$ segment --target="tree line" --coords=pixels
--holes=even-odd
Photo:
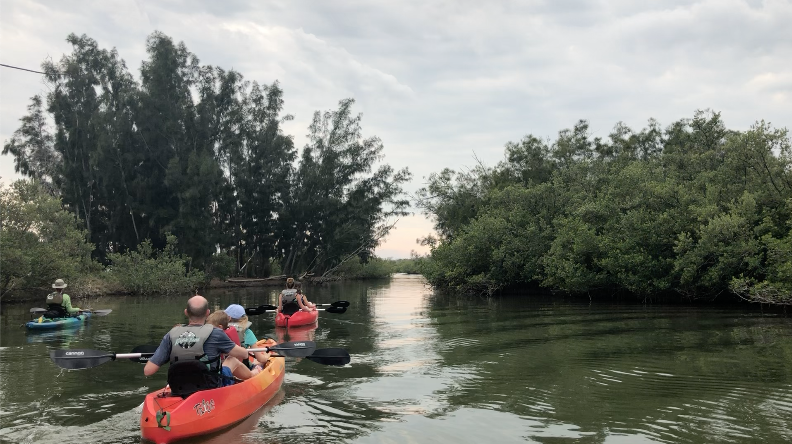
[[[431,256],[422,266],[423,273],[436,288],[490,293],[509,288],[541,288],[594,295],[627,293],[643,299],[675,295],[709,299],[733,293],[751,301],[792,304],[792,150],[788,131],[760,121],[744,132],[727,129],[719,113],[698,110],[692,119],[682,119],[664,128],[654,120],[638,132],[619,122],[607,138],[592,137],[586,120],[560,132],[555,140],[545,140],[531,135],[505,146],[505,159],[492,168],[481,164],[464,173],[447,169],[431,175],[426,186],[419,191],[419,206],[434,219],[437,235],[423,240],[431,246]]]
[[[141,64],[139,80],[134,78],[115,49],[103,49],[89,36],[68,35],[73,52],[42,65],[49,94],[33,97],[18,130],[4,146],[3,154],[13,154],[16,171],[39,182],[81,221],[96,260],[106,263],[111,256],[131,251],[148,241],[153,251],[168,249],[168,238],[175,235],[174,254],[185,255],[191,268],[209,271],[232,263],[233,273],[248,276],[268,276],[274,268],[283,273],[329,273],[349,257],[366,261],[390,227],[389,218],[406,213],[402,185],[410,179],[410,172],[381,163],[383,144],[378,137],[363,137],[360,115],[353,112],[354,99],[341,100],[336,110],[315,113],[309,127],[308,142],[298,153],[292,136],[285,134],[281,125],[293,117],[284,113],[284,94],[279,83],[263,84],[247,81],[239,72],[201,64],[186,46],[157,31],[146,39],[147,60]]]

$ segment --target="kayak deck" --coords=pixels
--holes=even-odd
[[[262,371],[257,375],[249,379],[229,386],[200,391],[184,398],[171,395],[168,387],[146,395],[140,421],[141,434],[144,439],[158,443],[168,443],[190,437],[212,433],[231,426],[243,420],[260,408],[276,394],[282,385],[285,371],[285,363],[283,357],[271,357]]]
[[[48,330],[73,326],[81,324],[91,316],[91,312],[84,312],[78,316],[66,318],[56,318],[52,319],[48,318],[40,317],[28,322],[25,324],[28,329],[37,330]]]

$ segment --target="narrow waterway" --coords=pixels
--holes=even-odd
[[[284,340],[305,339],[317,341],[319,347],[343,347],[350,351],[352,364],[342,367],[323,366],[307,360],[288,360],[284,386],[271,402],[249,419],[219,435],[186,442],[303,443],[526,443],[792,443],[792,320],[776,312],[764,313],[756,306],[631,305],[520,296],[491,299],[436,297],[420,276],[396,275],[390,280],[306,288],[311,301],[351,301],[346,314],[321,314],[317,328],[286,333],[275,329],[270,315],[251,317],[255,334]],[[84,348],[126,353],[139,344],[157,344],[165,332],[182,319],[186,297],[107,297],[87,302],[94,308],[113,308],[109,316],[92,318],[84,326],[50,333],[27,332],[23,325],[33,305],[3,305],[0,323],[0,442],[50,443],[140,443],[139,408],[146,393],[165,386],[166,371],[146,379],[139,364],[116,360],[88,370],[62,371],[48,359],[51,349]],[[213,308],[223,308],[232,302],[250,306],[274,302],[277,289],[248,288],[205,292]]]

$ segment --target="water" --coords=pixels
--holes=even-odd
[[[190,442],[300,443],[304,442],[407,443],[716,443],[792,443],[792,320],[777,313],[763,313],[755,306],[713,307],[594,303],[544,298],[459,299],[435,296],[419,276],[395,276],[389,281],[337,284],[323,288],[307,287],[311,301],[349,300],[352,304],[346,314],[321,314],[318,328],[287,337],[274,329],[271,316],[251,317],[257,336],[314,340],[322,347],[345,347],[353,358],[346,367],[326,367],[307,360],[288,360],[285,384],[274,400],[252,417],[224,433]],[[32,305],[3,305],[0,334],[0,442],[89,443],[140,443],[138,424],[141,404],[146,393],[165,385],[165,371],[146,379],[139,363],[111,362],[83,371],[62,371],[48,360],[48,349],[83,348],[127,352],[137,345],[157,343],[168,329],[181,320],[186,298],[109,297],[89,302],[93,308],[114,308],[108,317],[96,317],[80,328],[51,333],[27,333],[22,326]],[[236,302],[248,306],[274,302],[276,289],[248,288],[205,292],[214,309]]]

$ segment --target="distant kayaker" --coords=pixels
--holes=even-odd
[[[298,297],[301,297],[304,305],[309,308],[314,310],[316,306],[308,300],[306,295],[302,292],[302,286],[301,282],[295,282],[295,288],[297,291]]]
[[[252,324],[248,319],[244,307],[238,304],[230,304],[224,311],[231,317],[229,325],[236,329],[241,342],[241,346],[248,348],[252,347],[258,340],[257,338],[250,328]]]
[[[277,312],[282,312],[285,314],[290,315],[300,310],[308,312],[314,310],[303,303],[303,297],[298,295],[298,291],[295,287],[295,282],[293,278],[289,277],[286,282],[286,289],[282,290],[279,296]]]
[[[207,300],[198,294],[189,299],[184,314],[189,318],[189,324],[176,326],[165,335],[157,349],[144,368],[144,375],[150,376],[157,372],[160,367],[167,362],[171,364],[168,374],[169,385],[173,374],[193,377],[197,374],[203,376],[202,381],[206,388],[220,387],[233,376],[243,380],[248,379],[259,372],[258,368],[252,371],[241,362],[249,356],[247,350],[237,345],[224,333],[210,324],[205,323],[210,313]],[[221,362],[221,354],[229,355]]]
[[[64,290],[67,286],[63,279],[57,279],[51,287],[56,290],[46,296],[47,310],[44,314],[44,317],[52,319],[55,318],[71,317],[72,315],[76,315],[82,310],[78,307],[72,307],[71,303],[70,296],[64,293]]]

